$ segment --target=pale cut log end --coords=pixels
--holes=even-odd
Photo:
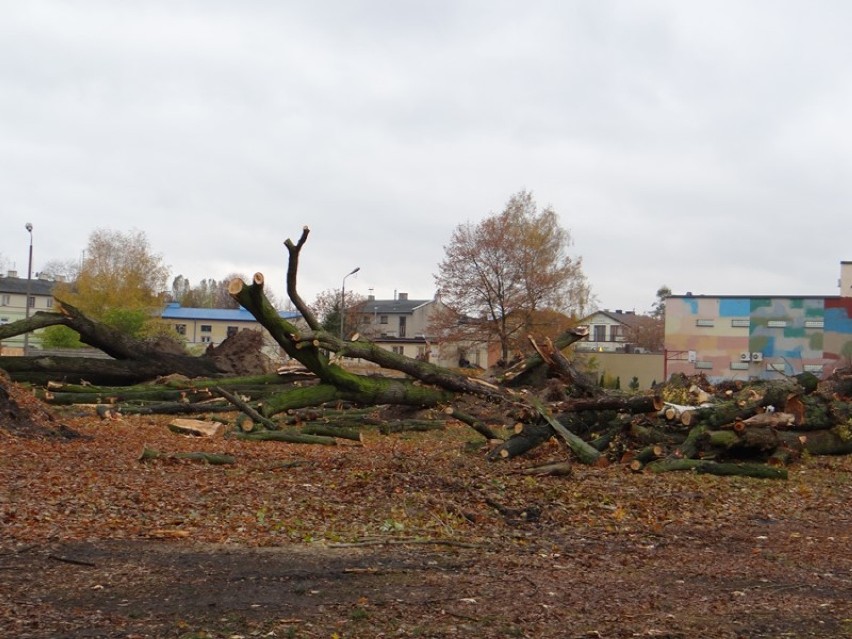
[[[264,282],[264,277],[262,273],[258,272],[256,272],[253,277],[253,281],[255,285],[259,286],[263,286]]]
[[[234,278],[229,282],[228,287],[228,291],[231,296],[239,294],[245,285],[245,284],[241,278]]]

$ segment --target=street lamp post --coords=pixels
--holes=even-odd
[[[356,273],[360,270],[360,267],[356,267],[343,278],[341,292],[340,319],[340,338],[342,342],[344,338],[345,318],[345,282],[348,277]]]
[[[25,318],[28,320],[30,316],[30,308],[31,286],[32,270],[33,248],[33,237],[32,235],[33,225],[28,222],[25,227],[29,234],[29,250],[28,269],[25,304]],[[29,336],[29,331],[24,333],[24,339],[23,354],[28,356]]]

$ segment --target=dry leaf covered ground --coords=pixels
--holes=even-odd
[[[488,463],[469,428],[390,437],[368,432],[363,445],[310,446],[181,437],[166,430],[167,418],[133,417],[102,421],[94,416],[65,414],[59,418],[86,438],[22,438],[0,430],[0,636],[22,638],[449,637],[612,638],[643,637],[852,637],[852,458],[812,458],[791,469],[788,482],[676,474],[633,475],[620,467],[594,469],[577,466],[569,477],[529,477],[518,472],[527,466],[566,458],[555,444],[508,463]],[[237,464],[218,466],[175,460],[139,461],[144,446],[166,452],[230,453]]]

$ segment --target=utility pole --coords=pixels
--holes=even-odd
[[[25,317],[28,321],[30,315],[31,279],[32,275],[33,247],[33,237],[32,233],[33,229],[33,225],[28,222],[25,227],[29,234],[29,250],[28,269],[25,304]],[[29,339],[29,331],[24,333],[24,341],[23,352],[24,356],[28,355]]]

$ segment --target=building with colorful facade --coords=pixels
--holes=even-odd
[[[821,376],[831,374],[835,369],[852,365],[852,262],[843,261],[841,265],[840,294],[836,296],[744,296],[672,295],[665,301],[665,378],[677,373],[691,374],[704,373],[712,382],[724,379],[771,379],[808,372]]]

